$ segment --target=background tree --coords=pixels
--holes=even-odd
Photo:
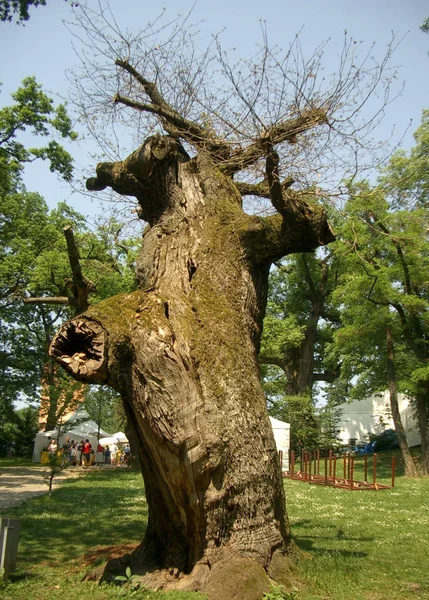
[[[33,77],[28,77],[22,81],[22,85],[12,96],[14,104],[0,109],[0,185],[2,193],[16,191],[18,183],[22,187],[19,177],[25,163],[39,159],[49,161],[51,171],[57,173],[67,181],[71,181],[72,173],[72,159],[70,155],[55,138],[58,134],[64,139],[76,140],[77,134],[71,129],[72,125],[64,104],[54,105],[53,100],[46,95]],[[36,141],[51,138],[47,145],[27,149],[19,139],[19,134],[24,131],[31,133]]]
[[[270,287],[259,361],[263,364],[272,364],[282,369],[285,375],[285,393],[291,395],[308,394],[312,397],[314,384],[321,381],[330,382],[339,374],[337,365],[329,366],[324,359],[324,347],[332,338],[332,333],[339,321],[338,310],[331,304],[330,297],[336,281],[336,272],[332,253],[325,251],[323,256],[305,253],[289,257],[270,273]]]
[[[267,575],[282,581],[293,549],[286,514],[277,453],[260,383],[257,360],[271,263],[293,252],[307,252],[334,239],[323,210],[308,185],[311,173],[303,173],[304,165],[321,166],[320,145],[340,135],[344,147],[353,140],[350,118],[356,114],[354,105],[346,118],[347,104],[366,72],[362,64],[357,79],[346,46],[339,77],[329,90],[317,78],[319,63],[315,56],[304,66],[292,52],[274,54],[265,43],[257,63],[254,58],[234,71],[224,53],[214,46],[201,56],[179,22],[165,44],[149,29],[141,36],[112,38],[105,24],[83,7],[82,24],[89,33],[94,59],[76,82],[89,119],[100,113],[102,100],[104,120],[111,114],[136,114],[130,121],[140,139],[142,122],[154,127],[149,138],[123,161],[100,163],[86,187],[95,193],[109,187],[120,194],[137,198],[139,215],[147,224],[137,265],[139,291],[105,300],[62,326],[50,349],[60,364],[80,381],[108,385],[120,392],[141,463],[150,515],[144,541],[130,559],[133,573],[145,574],[146,584],[207,590],[212,598],[225,597],[226,584],[243,598],[259,598],[268,585]],[[241,196],[251,194],[270,201],[273,214],[263,217],[245,213]],[[215,57],[228,89],[215,91],[204,79],[207,66],[213,73]],[[368,74],[368,87],[373,90],[381,79],[382,67]]]
[[[15,448],[16,456],[28,458],[31,458],[33,454],[35,436],[38,430],[38,407],[31,405],[20,409],[16,410],[16,427]]]
[[[14,408],[13,404],[9,397],[1,389],[0,394],[0,456],[5,456],[12,442],[15,441],[16,433]]]
[[[34,441],[35,436],[38,430],[38,407],[31,405],[17,410],[8,400],[7,396],[1,394],[0,399],[0,456],[6,456],[10,451],[15,456],[25,458],[31,458],[33,453]]]
[[[317,382],[332,382],[339,374],[339,366],[325,358],[325,347],[332,339],[332,334],[339,322],[339,311],[333,306],[330,297],[336,283],[336,271],[332,253],[324,250],[323,255],[303,254],[289,257],[271,271],[266,314],[259,358],[264,388],[267,394],[270,414],[291,423],[291,447],[297,451],[317,448],[322,445],[322,425],[321,414],[317,406],[318,391]],[[328,441],[326,423],[323,444],[331,445],[336,443],[335,428],[329,427],[333,437]]]
[[[26,397],[35,401],[40,382],[43,356],[47,359],[48,342],[46,334],[47,319],[35,318],[34,310],[28,307],[22,307],[20,297],[28,285],[40,276],[40,270],[34,269],[43,254],[49,249],[53,258],[58,223],[49,222],[47,206],[40,196],[26,191],[21,176],[25,163],[37,160],[49,160],[51,171],[56,172],[69,182],[72,175],[72,158],[57,141],[57,134],[64,139],[75,139],[76,135],[71,128],[71,122],[63,105],[56,106],[36,82],[34,78],[30,77],[23,81],[22,85],[12,97],[14,102],[9,106],[0,109],[0,318],[1,325],[0,344],[2,391],[6,404],[11,408],[16,399]],[[27,148],[19,139],[23,132],[31,133],[37,147]]]
[[[111,388],[107,386],[88,386],[83,405],[91,419],[95,421],[100,428],[113,434],[119,431],[124,431],[126,427],[126,417],[123,408],[120,395]]]
[[[64,228],[73,227],[80,261],[87,276],[93,283],[91,300],[96,301],[119,292],[133,289],[135,285],[134,266],[136,254],[136,242],[123,237],[121,224],[112,218],[91,231],[83,216],[61,202],[50,212],[42,196],[26,191],[21,176],[26,163],[37,159],[50,160],[51,169],[69,182],[72,175],[72,158],[56,141],[53,133],[58,132],[62,138],[76,139],[63,104],[56,107],[33,78],[27,78],[20,89],[13,95],[14,103],[0,110],[0,258],[0,355],[2,368],[1,383],[5,401],[11,409],[15,400],[26,400],[39,403],[41,395],[45,404],[46,428],[51,431],[62,420],[65,406],[76,401],[72,394],[69,402],[58,404],[58,386],[73,388],[72,382],[64,383],[65,374],[59,372],[48,352],[54,329],[74,312],[76,298],[70,268],[70,250],[63,233]],[[29,148],[20,142],[20,134],[25,131],[32,134],[35,148]],[[43,296],[56,297],[55,304],[34,304],[34,298]],[[22,305],[22,298],[28,303]]]
[[[11,21],[15,18],[17,23],[26,21],[30,18],[29,9],[30,6],[46,6],[46,0],[0,0],[0,21]]]
[[[24,22],[29,20],[30,16],[29,8],[33,6],[36,7],[46,5],[46,0],[0,0],[0,21],[7,22],[12,22],[15,18],[15,22],[19,24],[24,24]],[[71,7],[76,3],[70,1]],[[67,2],[70,0],[64,0]]]
[[[76,134],[72,131],[71,124],[64,105],[55,106],[52,100],[43,91],[34,78],[30,77],[24,80],[21,87],[12,96],[14,103],[0,110],[0,196],[1,200],[0,233],[2,244],[0,250],[0,300],[3,306],[7,305],[20,294],[31,276],[39,256],[59,235],[55,228],[58,223],[48,223],[48,212],[46,204],[39,195],[27,192],[22,182],[21,174],[26,163],[36,160],[49,160],[51,170],[69,182],[72,176],[72,158],[56,140],[56,133],[64,139],[76,139]],[[20,136],[23,132],[30,133],[38,147],[28,148],[20,141]],[[50,139],[45,146],[39,144],[47,138]],[[65,209],[59,208],[56,215],[63,213]]]
[[[427,369],[427,270],[428,266],[427,227],[427,208],[420,208],[421,200],[402,209],[387,199],[383,187],[373,188],[364,183],[351,190],[351,196],[345,208],[347,216],[337,249],[341,253],[344,272],[341,285],[336,292],[338,300],[341,304],[343,326],[336,334],[336,345],[340,348],[343,362],[343,378],[357,377],[357,383],[353,387],[354,393],[363,398],[372,392],[389,388],[395,426],[409,475],[416,473],[408,450],[397,403],[397,390],[404,392],[415,400],[422,443],[421,468],[423,473],[428,473],[428,394],[425,374]]]

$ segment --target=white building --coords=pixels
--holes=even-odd
[[[394,429],[394,425],[391,414],[389,393],[387,389],[384,393],[377,394],[362,400],[355,400],[349,403],[342,404],[338,407],[341,411],[342,417],[338,425],[340,442],[345,445],[352,444],[356,444],[360,442],[368,442],[370,434],[377,435],[388,429]],[[398,400],[400,413],[409,446],[420,445],[420,436],[416,420],[414,416],[414,411],[410,404],[409,398],[402,394],[398,394]]]
[[[289,460],[290,438],[290,424],[281,421],[270,416],[269,418],[273,432],[277,450],[283,452],[282,470],[289,470]]]

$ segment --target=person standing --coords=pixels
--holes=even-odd
[[[84,466],[83,463],[83,452],[84,440],[81,440],[77,446],[77,464],[80,466]]]
[[[63,454],[65,459],[70,463],[70,451],[72,446],[72,442],[70,440],[69,436],[66,436],[66,438],[62,446]]]
[[[82,452],[83,462],[83,466],[84,468],[89,466],[90,462],[90,455],[92,446],[89,441],[89,439],[86,439],[83,445]]]
[[[72,445],[70,449],[69,459],[70,465],[76,465],[77,463],[77,452],[78,452],[77,448],[77,444],[72,439]]]
[[[96,464],[98,465],[104,463],[104,448],[100,442],[99,440],[97,446],[96,460]]]
[[[48,447],[48,452],[52,455],[56,454],[57,450],[57,443],[55,439],[53,437]]]

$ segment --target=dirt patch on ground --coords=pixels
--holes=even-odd
[[[48,493],[48,486],[43,478],[43,474],[46,468],[45,466],[36,465],[25,467],[4,467],[0,469],[0,515],[5,513],[6,510],[34,497]],[[68,478],[81,476],[83,473],[71,469],[67,469],[55,477],[54,482],[54,489]]]
[[[88,553],[83,556],[83,563],[87,566],[98,563],[102,560],[108,560],[116,558],[122,558],[126,554],[131,553],[134,551],[138,544],[133,543],[128,543],[126,544],[113,545],[105,546],[101,546],[94,549]]]

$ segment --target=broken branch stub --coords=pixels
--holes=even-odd
[[[78,380],[88,383],[99,384],[107,383],[109,376],[107,353],[107,332],[96,320],[77,318],[65,323],[54,337],[51,344],[49,352],[62,367]]]

